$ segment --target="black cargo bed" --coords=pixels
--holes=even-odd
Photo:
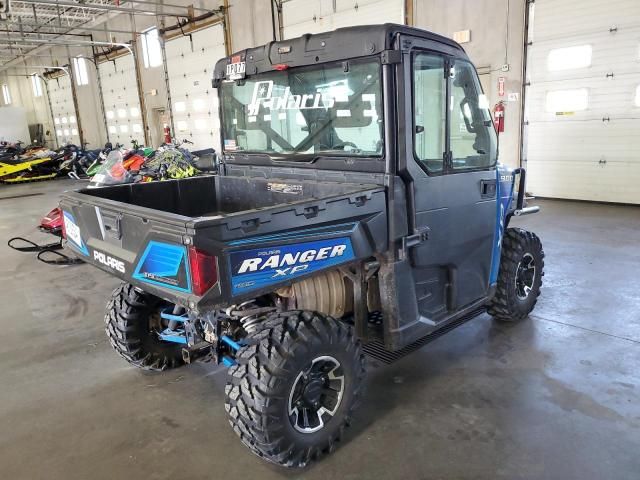
[[[137,184],[131,184],[95,189],[83,189],[80,193],[109,200],[189,217],[207,217],[226,216],[257,209],[261,209],[316,199],[325,199],[340,195],[358,192],[376,186],[339,183],[325,183],[267,179],[251,177],[202,176],[187,179]]]

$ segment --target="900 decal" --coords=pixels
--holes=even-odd
[[[232,288],[233,294],[239,294],[247,291],[264,287],[316,271],[347,262],[355,258],[350,238],[338,238],[334,239],[275,247],[237,251],[230,254],[230,264],[232,275]]]

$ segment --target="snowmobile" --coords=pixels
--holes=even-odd
[[[5,159],[11,159],[23,153],[23,150],[21,146],[23,142],[10,143],[3,140],[0,144],[0,161],[3,161]]]
[[[123,166],[126,170],[130,172],[135,173],[139,172],[143,165],[146,159],[144,155],[144,151],[140,149],[133,149],[123,155]]]
[[[103,149],[86,150],[74,145],[69,145],[65,151],[65,159],[59,169],[60,174],[64,174],[73,179],[85,179],[89,177],[88,172],[90,166],[100,159],[99,157]]]
[[[112,142],[107,142],[102,150],[100,150],[95,158],[89,159],[88,165],[85,169],[85,172],[88,177],[93,177],[97,173],[101,166],[104,162],[109,154],[114,148]],[[116,144],[116,149],[122,148],[120,144]]]
[[[115,149],[110,151],[105,161],[100,166],[95,174],[91,179],[88,188],[95,188],[107,185],[115,185],[129,183],[134,183],[134,176],[124,167],[124,157],[123,152],[119,149]]]
[[[18,147],[13,156],[5,155],[0,160],[0,182],[7,183],[20,183],[24,182],[51,179],[56,177],[58,173],[58,166],[61,160],[62,156],[44,147],[37,146],[22,150],[18,143]]]

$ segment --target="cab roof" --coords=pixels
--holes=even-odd
[[[334,61],[346,60],[379,54],[392,48],[394,37],[398,34],[408,35],[433,42],[433,48],[449,52],[455,50],[464,55],[462,47],[451,39],[422,29],[396,24],[388,23],[377,25],[354,26],[316,34],[306,34],[300,37],[274,42],[240,51],[221,59],[216,63],[213,81],[215,86],[225,79],[227,64],[244,61],[247,76],[273,70],[275,65],[285,65],[289,67],[305,66]]]

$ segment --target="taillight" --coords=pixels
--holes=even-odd
[[[66,240],[67,236],[66,235],[66,227],[64,219],[64,214],[61,210],[62,223],[61,221],[61,232],[62,238]]]
[[[213,286],[217,283],[218,279],[217,266],[217,258],[192,246],[188,248],[192,288],[194,295],[201,296]]]

